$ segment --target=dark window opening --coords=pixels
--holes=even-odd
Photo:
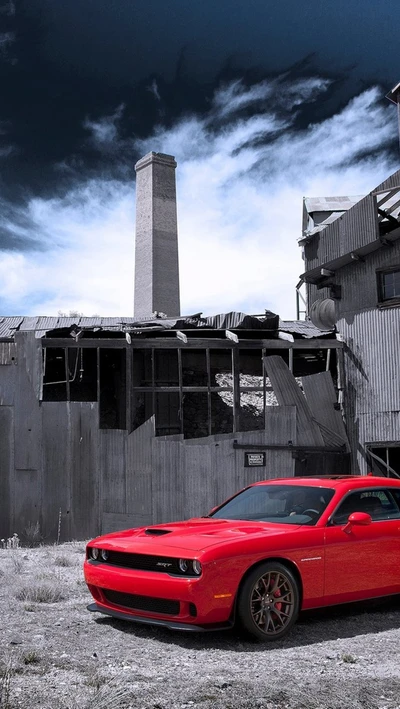
[[[182,352],[182,385],[185,387],[203,387],[207,388],[208,384],[208,379],[206,357],[206,350],[191,350]]]
[[[270,352],[260,348],[213,348],[195,349],[180,347],[172,350],[156,349],[132,350],[132,381],[130,430],[135,430],[154,414],[156,435],[182,434],[186,438],[198,438],[216,434],[263,430],[265,426],[265,406],[277,405],[277,399],[263,369],[263,357]],[[315,351],[308,349],[300,352],[299,376],[332,368],[336,360],[330,351]],[[289,349],[280,353],[285,362],[297,371],[297,353]]]
[[[164,435],[170,435],[179,434],[181,429],[180,422],[179,397],[179,393],[156,393],[155,398],[156,433],[157,436]]]
[[[54,348],[48,347],[43,349],[43,401],[67,401],[67,391],[66,378],[67,374],[66,363],[66,353],[65,348]]]
[[[97,401],[97,350],[93,348],[59,348],[45,347],[43,351],[43,401]]]
[[[207,392],[195,392],[191,393],[185,393],[183,397],[183,432],[185,438],[199,438],[209,435],[208,420],[209,420],[208,411],[208,397]]]
[[[400,303],[400,268],[396,267],[383,271],[377,271],[378,287],[378,302],[383,303],[393,301]]]
[[[400,443],[388,447],[383,445],[378,446],[371,444],[367,446],[368,462],[372,473],[379,475],[383,475],[387,477],[400,477]]]
[[[105,429],[126,429],[126,353],[125,349],[109,349],[100,349],[100,391],[99,414],[99,427]]]
[[[97,401],[97,350],[93,348],[82,348],[78,349],[72,348],[67,348],[68,368],[69,372],[74,374],[70,380],[70,401]]]

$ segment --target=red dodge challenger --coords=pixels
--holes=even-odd
[[[277,640],[287,633],[302,610],[400,593],[400,480],[368,476],[328,476],[330,477],[277,479],[256,483],[244,489],[204,517],[178,522],[137,528],[101,536],[88,543],[84,567],[85,579],[95,601],[87,609],[121,619],[189,631],[229,628],[236,624],[248,634],[262,641]]]

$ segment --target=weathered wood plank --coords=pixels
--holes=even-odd
[[[16,359],[16,346],[14,342],[0,342],[0,365],[11,365],[15,363]]]
[[[114,429],[104,429],[99,431],[99,459],[101,482],[101,494],[103,515],[102,519],[104,520],[104,512],[123,514],[127,513],[126,504],[126,446],[127,436],[125,431]]]
[[[321,432],[327,446],[332,447],[345,445],[347,450],[349,450],[349,444],[342,416],[340,410],[334,408],[337,403],[337,398],[330,372],[321,372],[301,378],[305,395],[313,417],[321,426]]]
[[[137,514],[123,514],[103,512],[102,517],[102,524],[101,533],[104,534],[133,528],[147,525],[149,522]]]
[[[289,370],[286,364],[280,356],[275,355],[264,358],[264,364],[280,406],[296,406],[297,410],[297,443],[300,445],[313,445],[324,446],[324,441],[317,425],[314,421],[310,410],[306,400],[295,379]]]
[[[19,469],[34,470],[39,470],[41,465],[42,416],[39,401],[42,362],[41,357],[41,344],[35,337],[33,332],[16,332],[15,337],[17,348],[17,367],[15,397],[15,467]]]
[[[42,406],[43,426],[42,457],[42,497],[41,504],[43,533],[46,539],[57,540],[60,509],[61,511],[60,540],[67,540],[71,538],[70,522],[71,518],[71,491],[70,486],[71,468],[74,464],[71,459],[69,410],[67,402],[44,402]]]
[[[74,538],[86,539],[100,532],[101,522],[99,511],[99,504],[101,497],[99,469],[99,453],[98,404],[93,402],[89,403],[73,402],[69,404],[70,416],[71,458],[71,487],[72,509],[71,533]]]
[[[17,368],[16,366],[0,366],[0,406],[11,406],[14,404],[15,396]]]
[[[155,422],[153,416],[141,426],[126,437],[126,474],[125,478],[126,484],[125,496],[126,502],[126,513],[133,516],[137,521],[134,526],[152,523],[152,482],[153,460],[153,448],[155,433]]]
[[[12,407],[0,406],[0,538],[7,538],[13,534],[16,530],[12,529],[11,523],[12,517],[11,511],[12,503],[12,493],[11,484],[14,476],[13,453],[14,455],[13,444],[14,439],[13,430],[13,411]]]

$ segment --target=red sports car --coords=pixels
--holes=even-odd
[[[235,623],[248,634],[262,641],[274,640],[284,636],[295,622],[300,610],[356,601],[400,593],[400,480],[369,476],[275,479],[250,485],[204,517],[184,521],[132,529],[99,537],[88,544],[84,570],[86,582],[95,601],[87,609],[122,619],[183,630],[212,630],[231,627]]]

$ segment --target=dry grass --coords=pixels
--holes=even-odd
[[[75,564],[74,563],[68,555],[64,554],[60,554],[55,557],[54,562],[55,566],[65,567],[63,568],[71,567]]]
[[[10,697],[11,693],[11,686],[12,664],[11,659],[9,659],[4,669],[0,673],[0,705],[1,709],[12,709]]]
[[[56,603],[65,600],[66,596],[65,592],[58,583],[52,583],[49,581],[41,581],[23,585],[18,588],[15,595],[18,600],[34,603]]]

